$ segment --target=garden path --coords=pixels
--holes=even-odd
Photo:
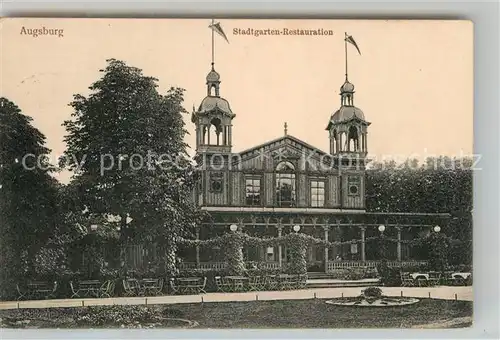
[[[175,304],[209,302],[229,302],[263,300],[286,300],[320,298],[351,297],[358,296],[364,288],[356,287],[345,287],[341,288],[322,288],[284,291],[274,291],[231,293],[209,293],[201,295],[168,295],[152,297],[124,297],[84,299],[64,299],[21,301],[0,301],[0,309],[38,308],[70,307],[104,305],[141,305],[164,304]],[[402,296],[440,299],[473,301],[473,290],[471,286],[457,287],[440,286],[436,287],[381,287],[384,295],[389,296]]]

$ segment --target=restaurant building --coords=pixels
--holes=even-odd
[[[285,123],[283,136],[235,153],[232,147],[232,126],[236,116],[227,100],[221,96],[221,75],[212,67],[206,78],[206,95],[197,109],[193,108],[191,119],[196,128],[196,161],[200,168],[201,176],[193,197],[198,206],[209,213],[210,218],[196,229],[197,239],[208,239],[231,231],[229,227],[235,223],[240,231],[257,236],[279,236],[293,231],[293,226],[300,226],[300,232],[331,241],[353,242],[329,249],[312,246],[307,255],[309,271],[329,271],[342,266],[355,266],[359,263],[379,260],[378,242],[367,242],[380,234],[379,227],[383,224],[385,236],[399,241],[390,244],[385,257],[396,262],[407,261],[412,258],[411,248],[405,241],[431,231],[433,224],[446,223],[448,214],[382,213],[367,212],[365,205],[366,172],[368,145],[368,131],[370,124],[362,110],[355,106],[355,87],[346,77],[341,87],[339,108],[332,114],[325,113],[325,138],[329,138],[329,151],[323,151],[289,134]],[[264,262],[267,267],[279,268],[287,264],[287,249],[283,246],[258,249],[244,249],[246,261]],[[183,267],[210,268],[223,267],[224,249],[201,249],[187,255]]]

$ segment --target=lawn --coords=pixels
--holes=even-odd
[[[197,328],[368,328],[403,328],[466,316],[472,316],[472,302],[423,299],[415,305],[396,307],[361,307],[339,306],[328,304],[322,299],[313,299],[309,300],[289,300],[190,304],[168,305],[143,307],[131,306],[87,307],[75,308],[8,310],[0,311],[1,327],[59,327],[63,328],[74,327],[84,328],[89,327],[136,327],[140,324],[145,324],[158,316],[165,318],[175,318],[171,322],[152,324],[149,327],[181,327],[175,319],[185,319],[197,322]]]

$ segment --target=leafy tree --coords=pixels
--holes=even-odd
[[[75,172],[71,184],[77,191],[83,206],[92,214],[118,216],[122,248],[121,255],[123,269],[126,273],[125,249],[128,242],[149,239],[157,242],[161,248],[162,268],[168,272],[175,271],[176,238],[187,233],[197,220],[198,212],[189,197],[195,181],[194,167],[187,158],[184,137],[186,133],[182,116],[186,111],[182,106],[184,89],[171,88],[164,96],[158,92],[155,78],[144,76],[141,70],[110,58],[101,78],[90,86],[90,96],[76,95],[70,105],[74,110],[71,120],[64,122],[67,132],[65,139],[67,146],[61,165]]]
[[[423,164],[419,165],[416,160],[409,160],[396,166],[391,162],[377,162],[371,165],[371,169],[367,171],[367,189],[366,203],[368,211],[405,212],[450,213],[451,217],[448,226],[443,226],[442,232],[448,236],[461,241],[449,246],[448,256],[450,262],[471,263],[472,255],[472,160],[468,158],[452,158],[442,156],[427,159]]]
[[[32,274],[35,270],[35,259],[40,250],[58,231],[57,214],[57,182],[50,174],[54,169],[49,163],[48,159],[49,149],[45,147],[45,136],[31,124],[32,118],[25,116],[17,106],[6,98],[2,97],[0,101],[0,232],[0,268],[1,274],[0,281],[5,291],[11,289],[14,282],[19,279],[25,268]],[[27,252],[27,269],[21,261],[23,250]]]

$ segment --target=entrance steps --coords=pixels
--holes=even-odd
[[[380,278],[375,278],[356,280],[347,280],[333,279],[334,276],[328,273],[313,272],[308,274],[307,284],[306,288],[325,288],[348,287],[363,287],[376,286],[380,285]]]

